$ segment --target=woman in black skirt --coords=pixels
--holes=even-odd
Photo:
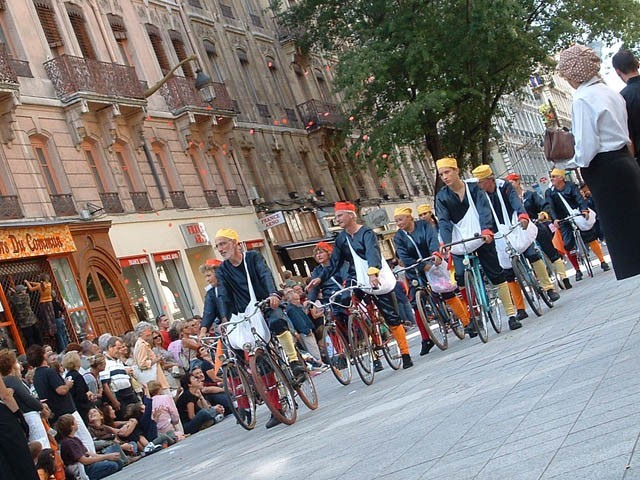
[[[640,250],[637,245],[640,232],[640,166],[632,156],[628,147],[630,143],[628,131],[626,106],[623,97],[604,84],[599,76],[600,58],[592,49],[581,45],[575,45],[561,52],[557,70],[575,90],[572,108],[572,129],[575,139],[575,155],[568,165],[581,167],[581,173],[593,196],[616,276],[619,280],[640,274]]]

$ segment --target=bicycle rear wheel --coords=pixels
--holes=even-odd
[[[317,391],[314,383],[309,371],[306,369],[302,383],[295,379],[293,381],[293,386],[299,397],[310,410],[314,410],[318,408],[318,403],[319,403]],[[298,350],[298,357],[300,362],[304,365],[305,361]]]
[[[390,329],[386,322],[379,317],[378,318],[379,323],[378,326],[382,344],[382,351],[386,361],[393,370],[398,370],[402,364],[402,356],[400,349],[396,340],[391,333]]]
[[[483,282],[489,305],[489,309],[488,316],[493,329],[497,334],[501,333],[503,325],[503,317],[500,308],[501,303],[497,291],[497,287],[491,283],[484,275],[483,277]]]
[[[254,390],[251,384],[248,376],[244,369],[232,360],[224,365],[222,375],[224,390],[230,401],[232,411],[238,422],[245,429],[250,430],[254,428],[256,424],[256,406],[257,402]]]
[[[363,324],[362,317],[358,314],[350,314],[348,321],[348,333],[349,341],[353,355],[354,362],[358,373],[363,382],[367,385],[371,385],[374,380],[374,355],[371,344],[368,331]]]
[[[578,262],[584,266],[589,277],[593,277],[594,275],[591,263],[590,255],[589,250],[585,244],[579,231],[576,231],[575,235],[577,254],[578,258]]]
[[[465,287],[471,315],[471,320],[482,342],[487,344],[489,336],[488,336],[487,313],[480,301],[479,295],[476,289],[474,276],[468,269],[464,275]]]
[[[448,342],[446,330],[444,323],[444,319],[440,317],[439,313],[433,304],[433,300],[425,290],[420,289],[416,293],[416,303],[418,310],[418,322],[420,320],[428,333],[431,340],[439,349],[444,350],[448,349]]]
[[[250,358],[250,368],[255,387],[257,392],[264,401],[274,417],[284,424],[290,425],[294,423],[297,417],[297,406],[295,400],[295,395],[292,387],[284,372],[270,354],[262,348],[258,348]]]
[[[336,325],[324,325],[322,332],[322,337],[324,344],[324,348],[326,352],[326,361],[336,379],[343,385],[348,385],[352,379],[351,356],[349,346]]]
[[[537,280],[530,269],[522,260],[519,256],[517,256],[512,258],[512,268],[517,281],[521,288],[524,297],[534,313],[538,316],[542,316],[542,311],[539,291],[541,288]]]

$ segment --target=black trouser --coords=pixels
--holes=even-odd
[[[140,399],[132,387],[127,388],[116,391],[115,396],[120,404],[120,409],[117,413],[118,420],[123,418],[127,405],[132,404],[140,403]]]
[[[495,244],[493,243],[483,245],[475,251],[477,255],[484,272],[493,285],[503,284],[506,280],[505,273],[499,263]],[[453,259],[455,268],[455,278],[458,285],[460,287],[464,286],[464,271],[463,256],[453,255]]]
[[[30,346],[38,344],[39,345],[42,343],[40,333],[38,329],[37,324],[26,327],[21,327],[20,329],[24,337],[26,344],[24,345],[25,349]]]
[[[553,244],[553,235],[549,229],[548,224],[544,223],[537,223],[536,225],[538,229],[538,235],[536,239],[541,249],[544,253],[549,259],[552,263],[560,258],[560,254],[556,249]]]
[[[528,259],[532,263],[541,260],[541,256],[537,253],[533,244],[532,244],[523,253],[524,257]],[[514,270],[510,268],[504,270],[507,282],[515,282],[516,280]]]
[[[0,477],[4,480],[37,480],[39,479],[34,462],[31,456],[28,445],[28,440],[23,429],[14,415],[6,405],[0,403]]]
[[[374,303],[381,313],[388,325],[393,326],[401,325],[403,323],[398,312],[397,301],[393,292],[380,295],[370,295]],[[361,300],[364,296],[364,292],[360,291],[356,291],[356,296]]]

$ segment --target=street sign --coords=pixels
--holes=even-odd
[[[261,230],[263,231],[278,225],[285,223],[285,219],[283,213],[280,211],[276,212],[276,213],[262,217],[259,219]]]

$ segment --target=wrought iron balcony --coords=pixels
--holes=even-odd
[[[204,101],[201,93],[196,89],[193,79],[189,78],[174,76],[169,79],[162,87],[160,91],[167,104],[173,113],[177,115],[185,111],[190,110],[200,113],[208,113],[209,115],[220,114],[228,115],[235,113],[234,103],[229,95],[224,83],[213,82],[215,97],[210,104]]]
[[[147,192],[129,192],[134,205],[135,210],[138,212],[146,212],[153,211]]]
[[[14,58],[10,58],[10,62],[15,73],[17,77],[33,78],[33,75],[31,71],[30,66],[28,61],[20,60]]]
[[[17,75],[11,58],[8,53],[7,47],[4,43],[0,43],[0,90],[18,90],[19,86]]]
[[[78,214],[77,209],[74,203],[73,198],[71,194],[50,194],[50,199],[52,203],[56,216],[74,216]]]
[[[0,219],[4,220],[11,219],[16,219],[23,218],[24,216],[19,203],[18,197],[14,195],[8,195],[6,196],[0,196]]]
[[[226,193],[229,205],[234,206],[243,206],[243,203],[239,193],[238,190],[226,190]]]
[[[285,44],[290,42],[294,42],[302,36],[305,32],[304,27],[298,27],[293,29],[285,25],[280,21],[274,18],[274,21],[276,25],[276,33],[279,41],[281,45],[285,45]]]
[[[211,208],[216,208],[221,207],[221,204],[217,191],[213,190],[204,190],[204,195],[208,205]]]
[[[98,61],[96,60],[68,55],[63,55],[44,62],[44,66],[48,76],[52,82],[58,96],[61,100],[68,103],[79,97],[93,96],[104,97],[111,99],[119,99],[121,103],[126,103],[127,99],[137,104],[145,103],[144,89],[135,72],[134,68],[130,66]]]
[[[312,99],[302,104],[298,105],[298,111],[305,127],[309,132],[323,127],[336,128],[337,125],[343,122],[343,118],[337,105],[320,100]]]
[[[103,208],[105,212],[111,214],[120,213],[124,213],[124,209],[121,202],[118,192],[103,192],[99,194]]]
[[[179,209],[189,209],[189,205],[186,199],[185,192],[183,191],[170,191],[169,194],[174,208]]]

